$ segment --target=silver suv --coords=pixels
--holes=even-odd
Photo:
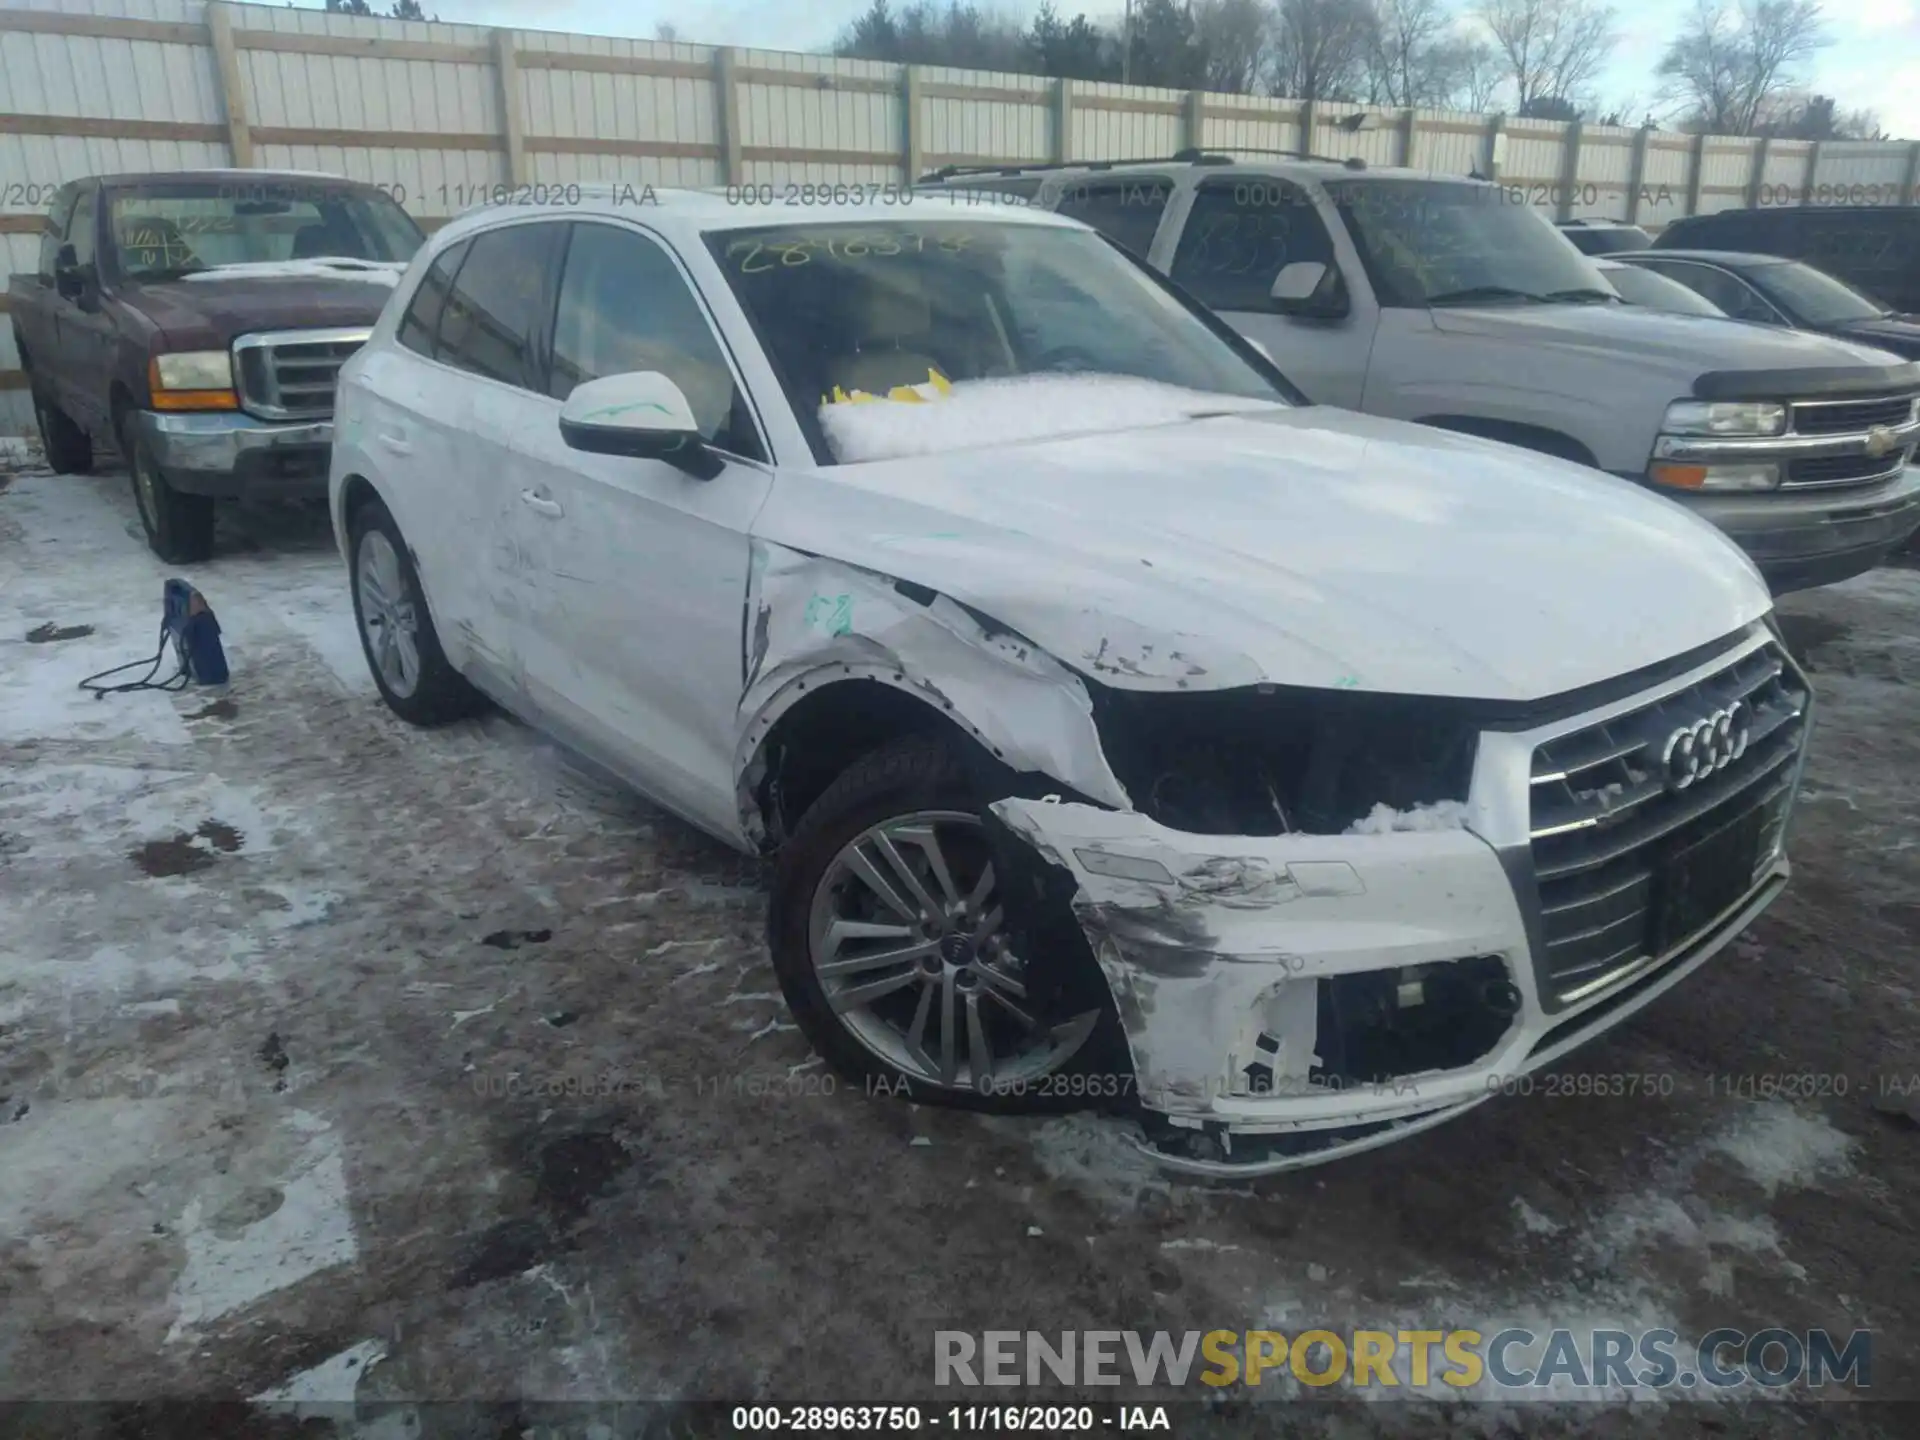
[[[1168,161],[944,171],[922,181],[920,198],[1027,203],[1084,220],[1168,275],[1264,349],[1312,400],[1505,441],[1607,470],[1679,500],[1724,529],[1751,555],[1777,593],[1839,581],[1874,567],[1920,525],[1920,470],[1909,469],[1920,434],[1920,366],[1863,344],[1625,306],[1590,260],[1515,192],[1491,183],[1322,159],[1252,159],[1187,152]]]

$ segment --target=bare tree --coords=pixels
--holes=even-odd
[[[655,24],[653,37],[656,42],[671,43],[678,41],[679,37],[677,26],[670,22],[662,21]]]
[[[1269,67],[1269,84],[1274,93],[1302,100],[1352,100],[1365,92],[1368,56],[1373,46],[1376,21],[1371,0],[1277,0],[1274,12],[1272,58]]]
[[[1662,58],[1658,72],[1668,83],[1670,92],[1686,109],[1686,122],[1708,133],[1744,135],[1755,133],[1777,108],[1777,102],[1800,83],[1803,68],[1827,41],[1819,0],[1695,0],[1694,8]]]
[[[1539,101],[1560,101],[1573,106],[1575,95],[1596,77],[1608,59],[1616,41],[1613,9],[1599,0],[1480,0],[1478,15],[1492,35],[1515,88],[1520,114],[1539,108]]]
[[[1369,100],[1374,103],[1401,106],[1449,107],[1461,101],[1464,93],[1475,88],[1471,82],[1478,62],[1492,57],[1484,42],[1462,34],[1445,0],[1374,0],[1376,23],[1367,62]]]
[[[1203,56],[1203,86],[1210,91],[1230,93],[1251,93],[1261,73],[1268,48],[1270,13],[1260,0],[1194,0],[1192,7],[1194,39]]]
[[[1471,112],[1487,113],[1493,111],[1500,93],[1507,79],[1504,57],[1491,45],[1481,39],[1470,39],[1459,43],[1458,58],[1459,80],[1452,98],[1456,107]]]

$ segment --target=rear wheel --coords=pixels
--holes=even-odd
[[[486,704],[478,692],[449,663],[441,647],[410,555],[393,518],[381,502],[371,499],[354,510],[348,522],[352,596],[359,633],[372,676],[387,705],[403,719],[418,726],[434,726],[477,713]]]
[[[65,414],[37,384],[33,387],[32,396],[36,419],[48,465],[57,474],[78,474],[90,471],[93,460],[93,448],[89,435]]]
[[[212,497],[186,494],[175,490],[161,473],[130,412],[120,419],[118,439],[129,470],[130,483],[151,550],[162,559],[173,564],[194,563],[210,559],[214,547],[215,503]]]
[[[896,1090],[922,1102],[1004,1111],[1063,1110],[1126,1097],[1124,1050],[1107,986],[1087,950],[1034,964],[1008,933],[977,798],[950,745],[936,736],[898,740],[854,763],[807,811],[779,858],[769,919],[773,963],[790,1008],[816,1051],[843,1075]]]

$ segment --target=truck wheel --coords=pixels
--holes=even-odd
[[[36,419],[48,465],[56,474],[78,474],[90,471],[93,459],[91,439],[86,432],[66,415],[37,385],[32,395]]]
[[[439,643],[415,567],[394,520],[381,501],[371,500],[355,509],[348,523],[351,589],[358,631],[372,676],[386,704],[405,721],[427,728],[477,713],[485,707],[484,697],[450,665]]]
[[[119,444],[127,463],[136,504],[152,551],[169,564],[197,563],[209,559],[213,551],[215,517],[213,498],[180,493],[167,483],[129,414],[120,419]]]
[[[1131,1071],[1108,988],[1088,949],[1040,967],[1016,953],[1007,935],[981,818],[982,806],[950,744],[938,737],[915,736],[882,747],[853,764],[809,807],[778,858],[768,919],[773,966],[791,1011],[816,1051],[842,1076],[918,1102],[1004,1112],[1070,1110],[1132,1098]]]

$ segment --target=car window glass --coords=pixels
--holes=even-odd
[[[1657,269],[1657,273],[1663,273],[1705,297],[1732,318],[1765,323],[1779,323],[1779,318],[1770,306],[1739,278],[1715,267],[1686,262],[1664,262]]]
[[[1242,311],[1271,309],[1270,290],[1281,267],[1298,262],[1336,263],[1331,238],[1305,191],[1286,182],[1260,177],[1249,180],[1207,183],[1198,192],[1179,242],[1169,275],[1214,309]]]
[[[558,225],[540,223],[516,225],[484,233],[473,240],[471,251],[458,272],[441,315],[435,357],[443,362],[515,386],[539,389],[534,347],[543,327],[543,301],[550,249]]]
[[[1068,181],[1055,207],[1057,212],[1092,226],[1143,258],[1147,256],[1168,201],[1171,188],[1165,178],[1144,176],[1092,184],[1081,181]]]
[[[85,186],[81,192],[68,230],[67,241],[73,248],[77,265],[83,270],[95,264],[96,255],[96,223],[99,192],[97,186]]]
[[[1889,276],[1902,268],[1902,241],[1911,246],[1917,238],[1909,225],[1904,225],[1897,211],[1884,217],[1867,214],[1811,214],[1805,219],[1803,242],[1794,249],[1794,256],[1819,268],[1830,271],[1872,290],[1874,278]]]
[[[401,344],[425,356],[433,356],[437,328],[456,274],[467,252],[467,242],[462,241],[450,247],[437,256],[415,292],[397,328],[396,337]]]
[[[556,309],[549,393],[563,401],[579,383],[618,374],[655,370],[671,379],[685,394],[703,438],[718,448],[759,459],[763,455],[751,417],[727,360],[694,293],[669,256],[657,243],[632,231],[605,224],[577,224],[572,229]]]
[[[78,187],[69,187],[57,194],[43,227],[38,265],[40,279],[48,283],[53,281],[58,250],[65,239],[66,231],[78,197]]]
[[[1605,278],[1627,303],[1665,312],[1710,317],[1724,317],[1724,312],[1705,296],[1652,268],[1622,264],[1604,271]]]

